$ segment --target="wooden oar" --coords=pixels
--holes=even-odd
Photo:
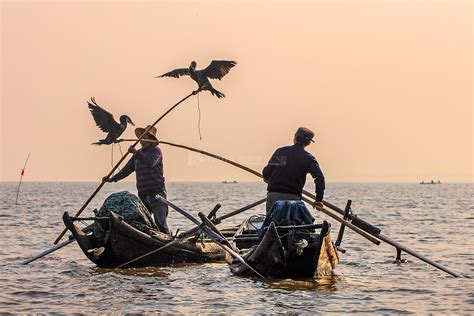
[[[445,267],[414,251],[403,245],[402,245],[386,236],[381,233],[377,235],[377,238],[393,246],[398,250],[402,250],[407,253],[443,271],[455,277],[462,277],[462,275],[452,271]]]
[[[212,223],[217,225],[218,224],[223,220],[231,217],[244,212],[266,201],[266,198],[265,198],[246,206],[217,218],[211,220]],[[192,229],[191,228],[190,233],[192,232],[197,233],[199,227],[196,227]]]
[[[347,221],[331,212],[325,208],[323,207],[315,206],[316,209],[331,217],[345,226],[351,229],[367,239],[377,245],[381,242],[366,232]],[[302,200],[311,205],[313,204],[313,202],[307,198],[303,196]]]
[[[266,198],[264,198],[262,199],[257,201],[253,203],[241,208],[236,210],[217,218],[214,220],[211,219],[214,224],[219,224],[223,220],[231,217],[241,213],[252,208],[265,202],[266,202]]]
[[[243,264],[250,270],[263,279],[266,278],[253,268],[237,253],[232,249],[225,244],[228,241],[212,230],[208,226],[204,225],[202,227],[207,236],[212,240],[218,245]],[[159,195],[156,197],[162,202],[166,204],[190,220],[197,225],[201,225],[201,223],[193,216],[167,200]]]
[[[49,254],[58,250],[66,246],[75,241],[74,237],[70,235],[70,239],[59,244],[29,259],[22,262],[21,264],[26,265]],[[223,220],[231,217],[241,213],[254,207],[266,201],[266,198],[265,198],[258,201],[234,211],[217,218],[212,221],[216,224],[218,224]],[[165,249],[175,244],[175,243],[169,245],[167,244],[158,249],[156,249],[138,258],[133,259],[128,262],[124,263],[116,267],[118,268],[122,267],[140,259],[147,256],[151,254]],[[185,232],[180,234],[179,239],[182,240],[197,233],[200,227],[196,227]],[[102,217],[93,217],[89,218],[78,218],[82,220],[108,219],[108,217],[100,218]]]
[[[460,274],[453,272],[446,268],[417,253],[381,234],[379,229],[376,227],[355,217],[349,216],[354,224],[354,225],[349,226],[347,221],[341,222],[344,225],[354,230],[353,226],[359,227],[368,233],[393,246],[398,249],[402,250],[431,265],[455,277],[461,276]],[[226,162],[241,169],[245,170],[261,178],[264,178],[260,173],[247,167],[220,156],[201,150],[186,146],[173,143],[160,141],[160,143],[169,145],[175,147],[186,149],[195,152]],[[345,214],[343,210],[326,201],[322,201],[324,205],[336,211],[342,215]],[[302,193],[313,199],[315,199],[314,195],[304,189]],[[325,215],[326,214],[334,218],[335,215],[326,210]]]
[[[202,224],[201,224],[180,234],[178,238],[166,244],[151,251],[136,258],[130,260],[117,266],[116,268],[121,268],[146,257],[150,255],[170,247],[187,238],[196,234],[201,228]],[[217,224],[221,222],[222,220],[233,216],[243,212],[249,209],[266,201],[266,197],[265,199],[260,200],[230,213],[224,215],[213,220]],[[211,213],[212,213],[221,206],[218,203]]]
[[[159,122],[169,113],[180,104],[193,95],[199,93],[200,89],[194,91],[182,99],[170,108],[162,115],[151,125],[145,131],[133,144],[132,147],[135,147],[139,142],[147,133],[153,127]],[[102,181],[101,183],[93,193],[79,210],[74,217],[78,217],[104,185],[106,183]],[[128,150],[107,175],[107,178],[110,178],[114,172],[125,159],[129,153]],[[54,245],[58,243],[67,231],[66,227],[62,232],[57,238],[54,242]]]
[[[70,239],[67,240],[62,242],[43,252],[26,260],[20,263],[23,265],[26,265],[49,254],[75,241],[75,239],[71,236],[70,235]]]
[[[179,238],[174,239],[174,240],[167,243],[162,246],[144,254],[137,257],[119,265],[114,268],[121,268],[146,257],[153,254],[168,248],[176,244],[193,235],[194,235],[194,230],[198,230],[200,226],[193,228],[181,234]]]
[[[197,149],[187,146],[177,144],[163,141],[159,141],[160,144],[164,144],[169,145],[175,147],[181,148],[200,153],[225,162],[235,166],[246,171],[255,175],[263,179],[263,175],[262,174],[243,165],[217,155],[201,150]],[[353,230],[365,238],[377,245],[381,243],[379,241],[360,229],[359,229],[350,223],[340,218],[326,209],[322,208],[317,209],[321,211],[330,216],[338,221],[342,224]],[[312,205],[313,203],[306,200],[305,201]]]
[[[385,242],[393,246],[398,250],[402,250],[407,253],[437,268],[455,277],[461,277],[462,275],[458,274],[420,254],[403,245],[402,245],[386,236],[382,234],[380,229],[356,217],[350,215],[349,217],[355,225],[366,231],[372,235]],[[323,201],[324,205],[328,207],[342,215],[344,215],[344,211],[336,206],[328,202]],[[315,196],[307,191],[305,195],[311,196]]]

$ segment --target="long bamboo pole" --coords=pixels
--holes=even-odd
[[[342,224],[354,230],[353,227],[359,227],[371,235],[393,246],[398,250],[402,250],[411,255],[443,271],[455,277],[461,277],[462,275],[452,271],[445,267],[423,256],[380,233],[380,229],[356,217],[349,217],[355,225],[342,220]],[[260,173],[247,167],[220,156],[208,152],[183,145],[176,144],[168,142],[160,141],[160,143],[200,153],[219,160],[226,162],[239,168],[247,171],[263,179],[263,177]],[[326,201],[322,201],[324,205],[342,215],[345,214],[343,210]],[[318,210],[326,210],[328,215],[339,221],[337,218],[341,219],[324,208],[317,207]],[[303,194],[315,200],[315,196],[311,193],[303,189]],[[131,141],[125,139],[119,141]],[[312,203],[308,199],[307,203]]]
[[[225,158],[205,151],[182,145],[172,143],[163,141],[159,141],[160,144],[164,144],[176,147],[185,149],[203,154],[230,164],[247,171],[263,179],[263,175],[262,174],[243,165]],[[321,207],[316,208],[322,212],[338,221],[342,224],[353,230],[365,238],[377,245],[379,245],[380,241],[348,222],[342,219],[326,209]],[[311,204],[313,203],[306,198],[305,202]]]
[[[463,276],[447,268],[418,253],[403,245],[395,241],[381,233],[380,229],[379,229],[364,221],[356,217],[352,217],[352,222],[371,234],[381,240],[391,245],[397,249],[401,250],[429,264],[455,277],[460,277]],[[325,205],[342,215],[344,214],[344,211],[336,206],[328,202],[324,202]]]
[[[168,248],[185,239],[196,234],[202,226],[200,225],[195,227],[188,230],[181,234],[180,234],[178,238],[159,247],[146,253],[128,261],[117,266],[116,268],[121,268],[146,257],[150,255]],[[245,211],[266,201],[266,198],[258,201],[244,207],[215,219],[214,222],[219,223],[224,219],[228,218]]]
[[[75,241],[74,237],[70,239],[66,240],[39,254],[21,262],[22,265],[26,265],[47,255],[58,250],[71,243]]]
[[[196,95],[201,90],[197,89],[199,90],[194,91],[182,99],[170,108],[162,115],[147,129],[145,131],[133,144],[132,147],[135,147],[139,142],[147,133],[147,132],[165,117],[169,113],[180,104],[193,95]],[[86,207],[104,185],[106,183],[102,181],[100,184],[75,215],[75,217],[79,216]],[[128,155],[130,153],[127,151],[107,175],[107,178],[110,178],[115,171]],[[57,244],[67,232],[67,228],[64,229],[54,242],[54,244]]]
[[[209,227],[206,223],[201,223],[193,216],[164,198],[158,195],[157,198],[161,201],[180,213],[194,223],[199,226],[201,226],[206,235],[218,245],[243,264],[249,269],[264,280],[264,276],[262,275],[248,264],[240,255],[231,248],[229,242],[223,236],[221,232],[217,233],[218,229],[213,226],[214,230]]]

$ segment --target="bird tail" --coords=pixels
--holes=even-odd
[[[91,143],[91,145],[103,145],[107,143],[103,141],[105,140],[100,140],[97,142]]]
[[[212,94],[213,95],[219,98],[225,98],[225,95],[217,90],[211,87],[208,89]]]

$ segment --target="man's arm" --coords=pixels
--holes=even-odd
[[[145,153],[141,150],[137,151],[135,154],[136,159],[140,160],[143,163],[150,169],[154,167],[160,162],[162,161],[162,155],[161,150],[157,147],[153,148],[155,149],[149,150]]]
[[[321,202],[323,201],[325,186],[325,179],[321,169],[320,168],[319,164],[315,158],[311,156],[310,169],[310,173],[314,180],[315,185],[316,197],[316,202]]]
[[[132,157],[127,163],[120,171],[110,178],[110,181],[115,182],[116,182],[126,177],[136,170],[135,169],[134,157]]]

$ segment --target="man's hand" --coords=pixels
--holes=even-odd
[[[128,150],[129,153],[134,154],[135,154],[137,150],[134,148],[136,147],[130,146]]]
[[[312,206],[313,206],[313,208],[319,207],[322,208],[324,207],[324,203],[323,205],[322,201],[320,202],[314,202]]]
[[[102,178],[102,183],[113,182],[108,176],[106,176]]]

